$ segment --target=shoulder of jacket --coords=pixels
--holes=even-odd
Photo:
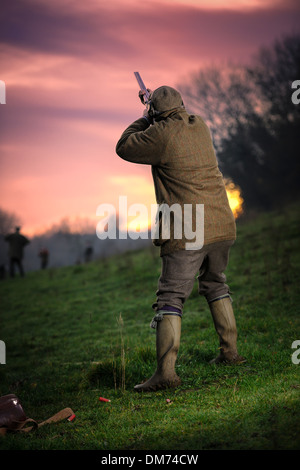
[[[147,129],[154,133],[161,134],[165,133],[170,126],[170,123],[166,121],[169,121],[167,120],[163,120],[159,121],[154,122],[154,124]]]

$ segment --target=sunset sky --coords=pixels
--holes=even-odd
[[[138,99],[138,87],[132,72],[139,71],[147,86],[153,89],[162,85],[176,86],[188,78],[192,72],[208,65],[230,61],[247,63],[260,46],[267,46],[283,34],[299,31],[300,17],[299,2],[262,0],[230,0],[226,1],[168,0],[141,1],[135,0],[51,0],[2,0],[0,20],[0,79],[6,83],[6,105],[0,105],[0,207],[20,216],[24,233],[31,234],[42,231],[63,218],[89,217],[97,224],[96,209],[102,202],[117,205],[119,196],[128,196],[128,203],[155,203],[150,167],[123,162],[115,153],[115,146],[123,130],[134,120],[142,115],[143,107]]]

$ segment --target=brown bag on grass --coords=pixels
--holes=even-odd
[[[25,413],[18,397],[14,394],[11,394],[0,397],[0,435],[5,435],[9,430],[14,432],[21,431],[28,432],[32,430],[36,429],[48,423],[57,422],[70,417],[71,416],[75,416],[71,408],[66,408],[62,410],[50,418],[43,422],[38,424],[35,420],[27,417]],[[29,422],[32,426],[27,426]]]

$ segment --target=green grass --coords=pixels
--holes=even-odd
[[[77,419],[71,423],[66,421],[45,426],[32,433],[8,434],[0,440],[0,448],[7,449],[187,450],[218,449],[300,449],[299,365],[292,362],[292,342],[299,339],[300,229],[299,210],[297,204],[281,212],[264,214],[251,221],[239,221],[238,226],[238,239],[231,252],[230,264],[226,273],[233,294],[234,306],[239,332],[239,351],[248,361],[240,366],[210,365],[209,361],[217,354],[218,342],[206,301],[197,295],[197,284],[186,304],[182,326],[182,338],[177,365],[182,384],[177,390],[139,394],[133,391],[133,386],[151,375],[155,368],[155,332],[149,328],[160,266],[158,251],[148,250],[127,253],[85,265],[28,273],[25,278],[8,279],[0,283],[1,309],[0,339],[6,342],[6,365],[0,365],[0,395],[14,393],[20,398],[27,415],[41,422],[65,407],[72,407]],[[110,403],[99,402],[99,396],[110,398]]]

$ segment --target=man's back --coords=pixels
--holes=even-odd
[[[160,164],[152,166],[152,171],[156,194],[157,204],[165,203],[170,206],[175,203],[179,203],[183,208],[183,204],[192,204],[194,208],[199,204],[204,204],[204,244],[213,243],[218,241],[235,239],[236,233],[234,217],[229,205],[222,174],[219,169],[209,130],[201,117],[188,114],[184,109],[166,118],[162,132],[166,145],[164,150],[160,156]],[[164,244],[163,252],[180,248],[187,240],[174,240],[170,243]]]
[[[21,234],[19,232],[15,232],[15,233],[10,234],[5,238],[9,243],[9,256],[12,258],[22,259],[23,255],[23,249],[25,245],[29,243],[29,240]]]
[[[157,204],[166,204],[170,206],[175,203],[180,204],[183,209],[184,204],[192,204],[194,212],[196,204],[204,204],[204,244],[213,243],[219,241],[236,239],[236,230],[234,217],[229,205],[222,174],[219,169],[209,129],[200,116],[190,115],[182,108],[178,108],[163,114],[152,126],[147,126],[144,119],[139,119],[125,130],[117,145],[117,154],[126,160],[136,163],[151,164]],[[172,238],[166,241],[159,240],[162,255],[179,249],[183,249],[187,241],[184,237],[180,240]]]

